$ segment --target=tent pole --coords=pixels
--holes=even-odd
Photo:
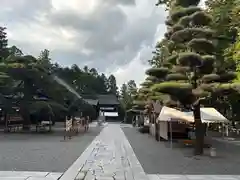
[[[172,119],[170,119],[170,144],[172,150]]]
[[[229,134],[228,124],[225,123],[226,128],[225,126],[226,133],[227,138]]]
[[[222,135],[224,138],[224,132],[225,128],[224,127],[224,123],[221,123],[222,127],[221,129],[222,131]]]

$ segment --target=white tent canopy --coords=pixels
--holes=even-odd
[[[171,108],[164,106],[161,111],[157,119],[157,121],[177,121],[194,122],[194,119],[193,112],[183,112],[173,108]],[[207,123],[226,123],[230,121],[227,119],[219,112],[214,108],[208,107],[204,108],[200,108],[201,114],[201,118],[202,122]]]
[[[193,112],[183,112],[173,108],[171,108],[164,106],[161,111],[157,119],[160,125],[159,133],[160,137],[165,139],[168,140],[168,131],[170,127],[172,133],[172,127],[171,122],[178,121],[186,122],[189,123],[193,123],[194,121],[194,119]],[[219,112],[214,108],[200,108],[201,114],[201,118],[202,122],[207,123],[225,123],[229,121]]]
[[[189,122],[194,122],[194,118],[192,116],[188,115],[185,113],[176,109],[172,108],[170,108],[165,106],[163,107],[162,107],[161,111],[157,119],[157,120],[159,124],[159,136],[164,139],[167,140],[168,140],[168,134],[169,128],[171,133],[172,133],[172,122],[178,121]],[[171,134],[171,138],[172,140],[172,136]]]
[[[229,120],[224,117],[221,113],[214,108],[208,107],[204,108],[200,108],[201,114],[201,118],[202,122],[207,123],[227,123]],[[193,112],[185,112],[188,116],[192,116],[193,118]]]
[[[173,108],[171,108],[164,106],[161,111],[157,119],[157,121],[177,121],[175,120],[189,122],[194,122],[194,118],[188,114],[186,113]]]

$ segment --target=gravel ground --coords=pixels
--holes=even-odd
[[[59,129],[50,134],[46,133],[35,133],[29,134],[17,133],[5,134],[1,132],[0,135],[0,171],[8,171],[12,170],[17,171],[36,171],[59,172],[64,172],[81,154],[85,149],[99,133],[102,129],[98,127],[90,127],[89,131],[85,134],[80,134],[67,141],[63,141],[63,131]]]
[[[147,134],[142,134],[133,128],[122,128],[130,143],[135,153],[143,167],[146,173],[151,174],[203,174],[207,175],[216,174],[218,175],[223,174],[227,174],[236,175],[240,174],[239,168],[240,160],[240,147],[231,144],[212,141],[213,147],[215,147],[217,151],[217,157],[211,158],[207,149],[206,151],[206,155],[199,157],[193,157],[192,154],[193,151],[192,148],[186,148],[180,147],[175,142],[172,150],[168,142],[158,142],[154,140],[154,138]]]

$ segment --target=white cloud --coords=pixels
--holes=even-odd
[[[124,66],[119,67],[113,70],[107,70],[108,74],[112,73],[116,78],[117,82],[117,85],[120,87],[123,83],[127,83],[130,80],[135,80],[136,84],[139,85],[145,78],[145,71],[150,67],[148,64],[147,59],[151,57],[152,47],[147,47],[143,46],[142,48],[130,63],[129,63]]]
[[[112,70],[106,70],[107,74],[114,74],[114,75],[116,78],[118,86],[119,88],[123,83],[127,83],[130,80],[135,80],[136,84],[138,85],[144,81],[146,77],[145,72],[150,66],[147,60],[151,59],[152,55],[152,52],[157,41],[161,40],[163,38],[163,34],[165,33],[164,25],[160,24],[156,30],[154,41],[153,40],[152,46],[147,46],[149,47],[143,46],[142,48],[134,58],[134,59],[127,64],[125,65]]]
[[[201,0],[199,4],[200,7],[202,8],[206,8],[205,1],[207,0]]]
[[[155,42],[164,33],[165,29],[163,25],[166,14],[163,7],[156,7],[154,1],[136,0],[134,5],[134,0],[43,0],[39,1],[25,0],[3,0],[3,11],[0,12],[0,23],[7,25],[10,45],[16,45],[23,50],[23,52],[32,54],[37,56],[41,50],[46,48],[50,50],[54,61],[58,61],[61,65],[69,65],[74,63],[82,67],[87,64],[92,67],[97,68],[99,71],[106,72],[116,75],[119,85],[133,78],[138,83],[144,79],[144,71],[148,67],[147,60],[151,58],[151,52],[154,48]]]
[[[39,51],[45,48],[51,50],[49,51],[56,50],[74,50],[76,47],[76,43],[74,40],[76,36],[76,32],[72,29],[63,28],[59,28],[57,29],[47,25],[43,27],[43,24],[36,23],[32,23],[28,25],[24,24],[16,24],[14,29],[8,29],[8,35],[11,45],[11,42],[20,42],[24,44],[29,44],[33,45],[34,49],[38,49]],[[82,41],[77,42],[78,47],[76,50],[80,51],[79,50],[79,48],[84,41],[84,36],[82,36]],[[24,49],[29,53],[35,53],[28,50],[31,50],[29,49]],[[81,39],[79,36],[77,37]]]
[[[122,84],[127,82],[132,79],[132,80],[136,80],[135,81],[138,86],[145,78],[145,72],[148,67],[147,65],[143,63],[140,59],[136,58],[133,60],[128,64],[124,66],[117,68],[114,72],[110,72],[116,77],[118,87],[120,87]]]
[[[100,1],[94,0],[83,0],[85,1],[77,0],[67,0],[69,1],[63,0],[50,0],[52,1],[52,5],[55,11],[60,11],[71,10],[77,12],[75,13],[84,14],[88,14],[94,10],[97,6],[99,2]]]
[[[134,22],[139,20],[140,19],[148,18],[149,17],[154,13],[159,13],[159,14],[163,13],[161,7],[156,7],[154,1],[139,0],[136,0],[136,6],[132,7],[133,6],[121,6],[121,7],[125,13],[128,17],[128,21],[131,23],[135,23]]]

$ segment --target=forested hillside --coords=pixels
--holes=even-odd
[[[9,89],[14,81],[21,80],[21,77],[15,77],[9,72],[12,70],[21,68],[26,69],[34,68],[38,68],[39,74],[43,69],[47,73],[58,76],[63,79],[67,83],[75,88],[77,92],[85,94],[97,94],[95,93],[102,94],[110,93],[117,94],[116,78],[112,75],[106,78],[106,75],[102,73],[98,73],[96,69],[85,66],[82,69],[75,64],[70,67],[62,67],[58,64],[53,62],[51,58],[51,52],[46,49],[40,52],[38,57],[34,57],[31,55],[26,55],[22,53],[21,49],[15,46],[8,46],[8,41],[5,27],[0,27],[0,55],[2,67],[1,72],[2,76],[1,77],[1,86],[9,86]]]
[[[3,107],[7,107],[7,103],[16,103],[21,105],[25,115],[26,113],[25,119],[29,119],[28,114],[36,110],[36,107],[41,107],[49,104],[59,110],[60,109],[69,108],[79,97],[76,96],[89,95],[93,96],[99,94],[112,94],[117,95],[117,88],[115,76],[111,75],[108,77],[102,73],[98,73],[95,68],[90,68],[86,66],[82,68],[75,64],[70,67],[63,67],[56,63],[57,60],[52,60],[50,51],[46,49],[41,51],[39,49],[39,56],[33,57],[35,56],[23,54],[22,50],[15,46],[9,46],[5,27],[0,27],[0,61],[1,65],[0,78],[0,87],[1,103]],[[38,99],[47,99],[47,101],[41,102]]]

